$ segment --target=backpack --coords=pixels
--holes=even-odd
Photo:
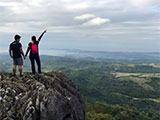
[[[31,50],[32,48],[32,54],[38,54],[38,46],[36,44],[32,44]]]

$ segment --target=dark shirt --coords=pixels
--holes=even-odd
[[[10,46],[10,47],[13,52],[13,58],[21,58],[21,54],[20,49],[22,47],[21,43],[20,43],[16,41],[15,41],[11,43]]]
[[[31,47],[32,49],[32,44],[33,44],[31,41],[28,45],[28,48],[25,55],[26,57],[28,53],[30,50],[30,57],[32,57],[33,56],[32,51]],[[34,43],[35,44],[37,45],[38,48],[39,42],[44,34],[43,32],[38,39],[39,40]],[[38,55],[38,54],[37,53],[37,55]]]

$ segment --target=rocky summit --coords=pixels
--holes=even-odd
[[[85,109],[84,102],[80,94],[78,87],[70,80],[65,77],[63,73],[59,72],[48,72],[50,73],[45,73],[41,75],[36,75],[34,76],[30,73],[24,73],[23,77],[15,76],[15,77],[10,73],[0,73],[0,120],[85,120]]]

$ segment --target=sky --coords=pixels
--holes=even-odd
[[[22,36],[21,41],[25,52],[27,45],[31,40],[31,35],[36,35],[37,37],[41,34],[44,29],[47,29],[47,32],[41,40],[40,49],[50,49],[54,48],[61,49],[76,49],[96,51],[118,51],[141,52],[160,52],[160,0],[0,0],[0,52],[8,51],[8,46],[13,40],[15,34],[18,34]]]

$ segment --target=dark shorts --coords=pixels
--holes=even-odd
[[[13,61],[13,65],[15,65],[22,66],[23,64],[23,59],[21,58],[14,58]]]

